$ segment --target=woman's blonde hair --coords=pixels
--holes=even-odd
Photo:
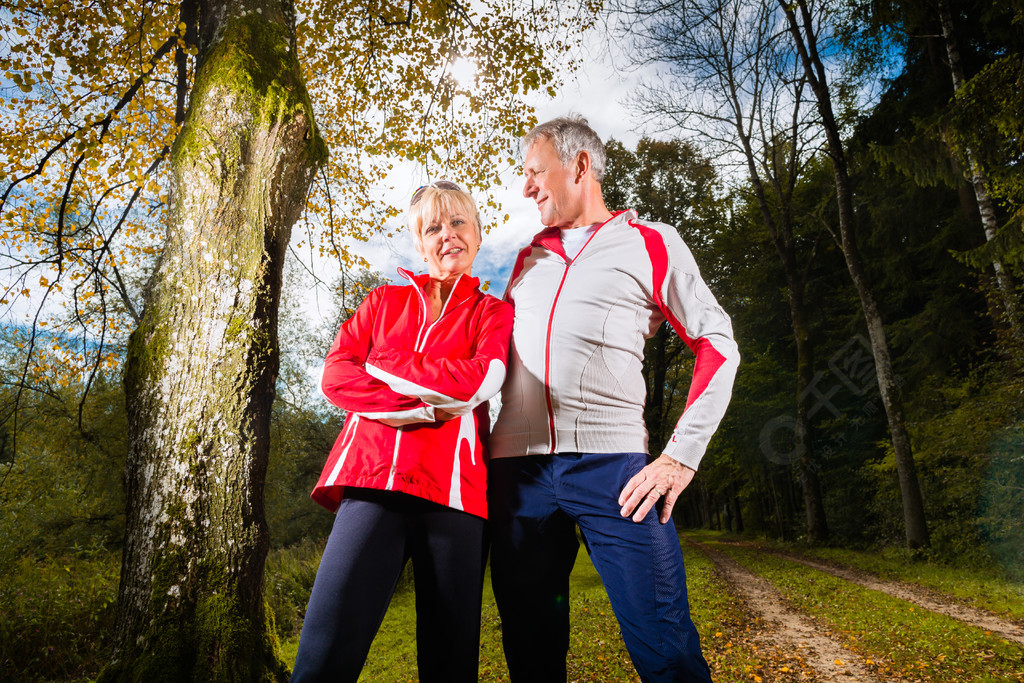
[[[479,212],[471,195],[454,182],[445,180],[440,180],[420,188],[413,194],[407,214],[407,222],[417,246],[422,243],[422,230],[425,224],[444,214],[450,215],[459,214],[473,217],[478,237],[482,240],[482,230]]]

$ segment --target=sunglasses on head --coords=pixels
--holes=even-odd
[[[415,206],[420,200],[424,192],[427,188],[433,188],[442,190],[466,192],[458,184],[452,181],[444,180],[439,180],[420,187],[414,192],[410,201],[410,206]]]

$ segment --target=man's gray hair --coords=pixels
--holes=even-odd
[[[538,138],[545,138],[552,141],[563,167],[568,167],[580,152],[586,150],[589,154],[591,162],[591,175],[600,184],[603,180],[606,163],[605,148],[600,138],[582,115],[570,114],[563,117],[559,117],[534,127],[522,140],[522,148],[524,155]]]

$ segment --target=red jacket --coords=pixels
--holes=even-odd
[[[513,318],[512,306],[478,290],[478,279],[463,275],[456,283],[438,319],[432,323],[425,288],[430,276],[398,271],[412,283],[405,286],[382,286],[372,291],[349,320],[342,325],[326,359],[322,382],[323,392],[331,402],[349,413],[311,498],[330,510],[336,510],[347,486],[400,491],[486,518],[486,441],[489,425],[487,400],[499,391],[504,380]],[[453,421],[434,421],[435,407],[458,415]]]

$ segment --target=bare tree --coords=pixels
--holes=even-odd
[[[792,452],[801,478],[808,534],[817,541],[826,539],[828,531],[813,444],[808,403],[805,399],[814,377],[814,353],[805,298],[811,255],[799,255],[794,230],[793,195],[818,134],[803,105],[806,78],[780,43],[779,14],[772,5],[734,0],[684,0],[680,2],[637,0],[615,5],[624,32],[634,41],[636,63],[665,66],[668,72],[660,82],[645,82],[633,102],[642,113],[702,139],[721,161],[739,166],[746,181],[740,188],[752,193],[782,266],[786,280],[797,359],[795,448]]]
[[[788,32],[816,104],[829,158],[832,162],[838,207],[840,243],[850,276],[860,299],[874,358],[878,385],[888,421],[896,462],[902,500],[907,546],[913,549],[929,545],[929,538],[922,498],[901,399],[896,384],[887,337],[872,286],[865,272],[855,236],[855,215],[853,201],[853,189],[849,175],[845,148],[833,107],[828,72],[818,46],[823,17],[828,9],[827,2],[776,0],[784,15]]]

